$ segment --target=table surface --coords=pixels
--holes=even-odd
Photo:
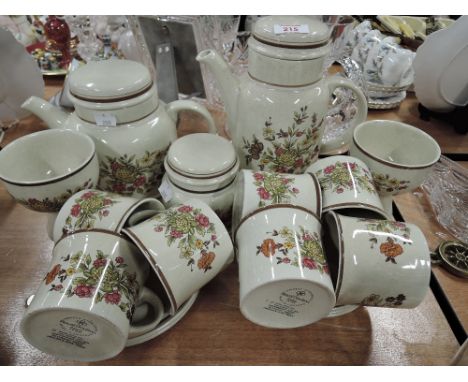
[[[238,287],[237,267],[235,263],[219,275],[201,290],[197,300],[186,316],[172,329],[160,336],[143,344],[125,349],[121,354],[110,360],[92,364],[115,365],[448,365],[459,348],[459,344],[434,294],[430,291],[419,307],[410,310],[360,307],[355,311],[341,317],[325,319],[306,327],[290,330],[267,329],[252,323],[242,316],[238,307]],[[19,323],[23,314],[25,299],[32,294],[48,269],[53,245],[45,233],[46,216],[26,209],[15,202],[0,184],[0,307],[0,365],[56,365],[83,364],[58,360],[33,348],[22,337],[19,331]],[[415,97],[410,94],[399,109],[387,111],[370,111],[368,119],[387,119],[398,120],[412,124],[431,134],[439,143],[444,153],[468,153],[468,135],[462,136],[455,133],[452,128],[439,121],[419,121]],[[404,218],[419,225],[425,234],[432,249],[441,239],[437,234],[441,228],[427,210],[413,200],[414,194],[397,197],[396,202]],[[453,277],[442,269],[433,270],[460,319],[468,326],[468,304],[466,298],[466,281]],[[7,133],[3,145],[23,135],[46,128],[44,124],[33,116],[21,121],[19,127]],[[190,115],[182,118],[180,135],[197,128],[199,122]],[[61,88],[62,81],[48,78],[45,97],[49,98]],[[223,123],[223,115],[213,112],[220,129]]]

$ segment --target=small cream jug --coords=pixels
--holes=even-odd
[[[323,77],[323,62],[330,49],[330,30],[327,25],[313,17],[301,16],[267,16],[259,19],[254,26],[249,42],[249,70],[238,78],[233,75],[229,67],[214,50],[204,50],[198,54],[197,60],[207,65],[213,73],[217,82],[224,102],[227,115],[227,124],[243,168],[273,172],[292,173],[303,173],[308,166],[318,159],[324,127],[322,123],[327,111],[330,98],[334,90],[339,87],[351,89],[357,98],[358,109],[352,125],[344,134],[333,140],[327,142],[327,147],[321,147],[328,152],[342,147],[351,141],[353,127],[366,120],[367,114],[367,101],[361,90],[350,81],[337,76]]]
[[[210,133],[216,133],[216,128],[211,115],[206,108],[192,101],[179,100],[166,104],[159,99],[156,87],[152,80],[149,70],[143,65],[135,61],[112,59],[103,61],[91,62],[72,72],[69,77],[70,91],[69,96],[75,107],[75,111],[69,115],[47,102],[37,97],[30,98],[21,106],[34,113],[46,122],[50,128],[58,128],[78,131],[89,135],[95,142],[100,164],[99,189],[114,192],[127,196],[142,197],[156,194],[164,172],[164,159],[171,142],[177,138],[176,125],[179,111],[188,110],[201,114],[207,121]]]

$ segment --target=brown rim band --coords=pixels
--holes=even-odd
[[[248,72],[249,77],[256,81],[269,85],[278,87],[287,88],[300,88],[312,85],[320,81],[322,79],[321,78],[315,81],[308,83],[297,85],[290,85],[278,84],[264,81],[252,76],[250,72]]]
[[[70,91],[70,94],[74,97],[80,100],[88,102],[97,103],[111,103],[118,102],[130,99],[135,98],[147,92],[153,85],[152,81],[150,84],[143,89],[131,94],[124,96],[116,98],[103,99],[95,98],[88,98],[81,96],[77,95]]]
[[[147,114],[135,120],[119,123],[118,124],[117,122],[115,126],[104,126],[107,127],[113,127],[125,125],[132,123],[138,122],[143,120],[155,112],[159,107],[159,104],[155,109],[151,111]],[[81,119],[92,124],[96,124],[96,121],[90,120],[80,116]]]
[[[181,172],[180,172],[173,167],[168,160],[166,162],[169,168],[176,173],[184,177],[192,179],[212,179],[220,177],[228,173],[233,169],[234,169],[238,162],[237,155],[236,158],[234,162],[231,167],[230,167],[222,173],[216,175],[206,176],[194,176],[185,174]]]
[[[411,167],[395,163],[389,162],[379,158],[363,149],[356,141],[355,137],[353,135],[353,142],[358,149],[363,153],[378,162],[388,166],[396,168],[412,170],[413,169],[421,169],[428,168],[434,165],[437,161],[428,165],[415,166],[411,166]]]
[[[321,187],[319,182],[317,178],[313,173],[309,172],[307,172],[308,176],[309,174],[313,180],[315,187],[316,191],[317,209],[319,217],[321,217],[322,213],[322,200]]]
[[[228,184],[220,188],[215,189],[211,191],[194,191],[186,189],[177,185],[172,181],[171,181],[169,177],[169,180],[172,186],[182,191],[193,194],[200,194],[200,195],[213,193],[218,192],[224,190],[230,186],[235,182],[236,178],[232,179]]]
[[[83,229],[69,232],[61,236],[54,245],[54,249],[56,245],[57,246],[60,241],[75,234],[86,233],[90,233],[94,232],[99,233],[103,233],[116,236],[132,244],[133,244],[127,237],[117,232],[109,230],[97,228],[93,228],[91,229]]]
[[[92,156],[83,164],[78,168],[72,172],[64,175],[58,178],[53,179],[46,181],[28,184],[21,183],[15,182],[10,181],[1,177],[0,178],[0,179],[8,184],[11,184],[16,186],[25,187],[40,186],[54,183],[68,178],[74,175],[80,171],[90,163],[96,155],[95,151]]]
[[[328,38],[327,40],[323,42],[319,42],[315,44],[311,43],[307,44],[296,45],[288,44],[284,44],[266,40],[261,38],[254,34],[253,33],[252,37],[259,42],[267,45],[277,47],[289,49],[302,49],[315,48],[319,48],[328,45],[330,40]]]
[[[238,225],[235,229],[233,236],[233,240],[236,240],[237,233],[240,228],[247,220],[256,215],[267,210],[274,209],[284,208],[301,210],[302,211],[310,214],[315,217],[317,221],[321,224],[320,217],[314,212],[304,207],[296,205],[288,204],[275,204],[259,208],[251,212],[245,216],[241,219]]]
[[[178,310],[178,306],[175,298],[168,282],[162,271],[161,267],[157,263],[147,248],[137,236],[129,229],[125,229],[124,231],[130,238],[133,242],[143,253],[146,258],[151,264],[153,269],[156,273],[159,279],[163,285],[166,291],[170,301],[172,310],[174,310],[174,314]]]

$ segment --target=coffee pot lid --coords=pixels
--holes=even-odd
[[[237,156],[233,144],[225,138],[214,134],[204,133],[196,133],[187,135],[178,139],[171,145],[167,155],[167,162],[172,170],[180,174],[195,177],[199,177],[214,176],[223,174],[230,170],[237,163]]]
[[[69,76],[70,91],[72,95],[78,98],[91,101],[116,101],[135,97],[149,89],[152,85],[152,81],[150,71],[142,64],[136,61],[115,59],[108,59],[110,60],[93,61],[75,70]]]
[[[282,47],[286,47],[295,48],[299,47],[304,48],[312,48],[315,46],[325,44],[329,41],[331,33],[329,26],[316,18],[312,16],[267,16],[259,19],[255,24],[253,30],[253,36],[258,40],[269,45],[276,45]]]

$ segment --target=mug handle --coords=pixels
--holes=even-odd
[[[153,291],[144,286],[138,300],[138,305],[145,303],[151,305],[156,313],[156,318],[147,324],[135,326],[130,323],[129,338],[137,337],[146,333],[156,328],[159,323],[169,314],[164,311],[164,306],[161,300]]]
[[[174,122],[177,123],[178,117],[178,113],[184,110],[188,110],[196,113],[200,115],[205,118],[208,124],[209,133],[216,134],[218,133],[215,123],[212,116],[208,110],[204,106],[199,104],[196,102],[188,100],[177,100],[170,103],[166,105],[166,110],[169,115]]]
[[[325,83],[328,88],[330,96],[335,89],[341,87],[349,89],[354,93],[357,99],[357,113],[351,122],[351,126],[340,136],[325,143],[321,143],[320,152],[325,153],[332,151],[337,150],[343,146],[349,144],[351,141],[353,132],[355,127],[367,119],[367,112],[368,110],[366,97],[360,88],[354,84],[351,80],[337,76],[332,76],[325,78]]]

